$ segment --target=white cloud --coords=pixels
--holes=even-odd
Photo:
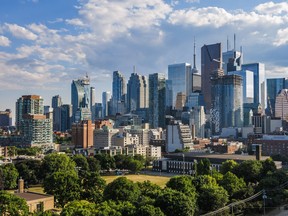
[[[288,65],[287,67],[283,66],[278,66],[270,64],[269,64],[267,68],[266,66],[266,77],[269,78],[279,78],[288,77]]]
[[[276,15],[284,13],[288,14],[288,2],[275,3],[271,1],[259,5],[255,7],[255,9],[258,13],[263,14],[267,14],[272,15],[270,14]]]
[[[277,32],[277,34],[273,44],[276,46],[287,45],[288,43],[288,28],[284,28],[286,29],[279,29]]]
[[[118,1],[114,0],[110,1],[106,0],[82,0],[79,12],[80,17],[74,19],[66,20],[68,23],[77,26],[86,27],[96,34],[94,35],[103,41],[109,41],[113,38],[125,35],[132,30],[141,30],[157,28],[166,17],[172,10],[171,6],[160,0],[126,0]]]
[[[11,41],[7,38],[8,37],[2,36],[0,34],[0,46],[4,46],[5,47],[10,46]]]
[[[4,26],[8,31],[12,33],[12,35],[18,38],[29,40],[35,40],[37,39],[37,35],[33,33],[25,28],[16,24],[11,24],[5,23],[5,26]]]

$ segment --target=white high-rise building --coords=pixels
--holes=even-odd
[[[194,128],[196,138],[204,138],[205,136],[205,121],[206,121],[205,117],[204,106],[199,106],[192,108],[192,109],[190,113],[190,127],[191,129]]]
[[[279,117],[283,120],[284,120],[288,121],[288,89],[282,89],[280,93],[277,95],[275,105],[275,117]]]
[[[104,117],[108,116],[108,102],[109,102],[111,98],[111,94],[108,90],[107,92],[103,92],[102,95],[102,116]]]

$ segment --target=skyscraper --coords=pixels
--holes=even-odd
[[[205,45],[201,48],[201,90],[204,97],[205,107],[208,112],[211,108],[211,81],[210,83],[211,76],[220,72],[219,69],[223,68],[222,67],[222,54],[221,43],[215,43],[217,44]]]
[[[91,119],[93,123],[95,119],[95,110],[96,96],[95,89],[94,87],[90,87],[90,97],[91,103],[90,103]]]
[[[176,107],[176,98],[178,93],[183,93],[181,94],[189,95],[192,90],[192,81],[191,64],[185,63],[182,63],[178,64],[168,65],[168,79],[170,83],[171,81],[172,87],[172,107]]]
[[[252,71],[244,70],[241,70],[237,71],[232,71],[228,72],[228,75],[238,75],[242,77],[243,83],[243,103],[253,103],[254,101],[254,86],[253,88],[254,80],[254,75]]]
[[[265,65],[261,63],[250,63],[248,64],[243,64],[242,66],[242,70],[248,70],[253,72],[254,76],[254,103],[260,103],[262,106],[264,111],[267,106],[266,101],[267,103],[266,90],[265,71]]]
[[[0,127],[5,126],[12,126],[12,113],[10,109],[6,109],[5,111],[0,111]]]
[[[68,104],[63,104],[61,107],[61,131],[64,132],[71,129],[72,119],[72,105]]]
[[[242,53],[238,51],[234,50],[230,50],[226,52],[224,52],[222,53],[223,61],[223,66],[224,74],[227,75],[229,71],[230,72],[233,71],[237,71],[241,69],[242,59]]]
[[[149,106],[149,86],[148,82],[147,77],[140,75],[136,73],[132,73],[128,82],[127,87],[127,110],[128,112],[135,111],[140,108],[148,108]]]
[[[71,86],[71,100],[73,112],[73,122],[83,120],[86,120],[82,118],[88,118],[90,110],[90,103],[91,105],[90,96],[90,80],[88,76],[87,76],[82,79],[74,80],[73,79]],[[90,114],[90,120],[91,118],[91,112]],[[77,110],[79,112],[76,114]],[[75,119],[77,118],[76,117],[81,119]]]
[[[52,98],[53,117],[53,131],[60,131],[61,129],[61,109],[62,101],[60,96],[58,95],[54,96]]]
[[[30,115],[37,114],[42,114],[43,116],[44,110],[43,100],[41,96],[37,95],[24,95],[18,99],[16,103],[16,126],[18,130],[21,130],[21,121],[23,120],[23,116],[26,114],[32,114]]]
[[[109,102],[111,98],[111,94],[108,90],[107,92],[103,92],[102,95],[102,116],[104,117],[108,116],[108,102]]]
[[[275,104],[277,95],[279,94],[282,89],[285,89],[285,78],[276,78],[272,79],[267,79],[267,114],[273,117],[274,117],[275,113]]]
[[[60,107],[62,105],[62,101],[60,96],[58,95],[56,95],[52,97],[52,107],[53,109],[57,107]]]
[[[243,90],[242,77],[238,75],[223,75],[225,76],[220,76],[216,78],[211,79],[212,89],[212,96],[211,113],[210,111],[212,126],[212,134],[218,134],[222,128],[231,127],[243,127],[243,98],[242,94]]]
[[[190,126],[191,130],[193,127],[195,131],[195,136],[198,138],[204,138],[205,136],[205,117],[204,106],[196,106],[191,109],[190,116]]]
[[[165,126],[165,95],[166,91],[165,86],[165,75],[163,74],[156,73],[154,74],[150,74],[149,77],[149,123],[151,128],[156,128],[160,127],[164,128]]]
[[[126,82],[124,77],[121,73],[120,71],[114,71],[113,73],[112,92],[112,101],[113,107],[112,114],[114,115],[120,111],[119,109],[121,108],[121,111],[123,106],[120,105],[123,103],[125,103],[126,87]],[[117,107],[120,106],[119,108]]]
[[[282,89],[278,95],[277,94],[275,105],[275,117],[279,117],[283,120],[288,121],[288,89]]]

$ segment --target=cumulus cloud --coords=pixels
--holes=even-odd
[[[279,46],[288,44],[288,28],[283,28],[285,29],[279,29],[277,32],[276,39],[275,39],[273,44],[276,46]]]
[[[6,37],[1,35],[0,36],[0,46],[4,46],[5,47],[10,46],[11,41]]]
[[[278,15],[284,13],[287,15],[288,11],[288,2],[285,2],[275,3],[271,1],[259,5],[255,7],[255,9],[258,13],[263,14],[269,14]]]
[[[171,6],[167,4],[161,0],[144,0],[140,1],[136,0],[124,0],[120,1],[112,0],[114,1],[102,0],[82,0],[79,9],[79,13],[80,17],[68,20],[66,20],[67,23],[79,27],[85,27],[91,30],[97,36],[105,41],[109,41],[113,38],[121,36],[126,35],[132,30],[143,30],[152,29],[159,26],[161,23],[172,10]]]
[[[18,38],[22,39],[31,40],[35,40],[37,39],[37,35],[28,30],[24,27],[20,26],[16,24],[11,24],[5,23],[4,27],[10,32],[12,33],[12,35]]]
[[[287,77],[288,75],[288,65],[287,67],[283,66],[279,66],[273,65],[270,64],[270,66],[269,64],[267,68],[266,66],[266,77],[269,78],[278,78]]]

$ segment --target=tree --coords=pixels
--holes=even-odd
[[[12,189],[16,188],[17,184],[17,179],[19,175],[19,174],[14,164],[10,163],[3,166],[0,166],[0,174],[1,182],[0,182],[2,185],[4,181],[4,189]]]
[[[229,201],[229,197],[227,192],[223,187],[217,186],[209,186],[206,185],[201,188],[201,193],[199,193],[198,203],[199,205],[200,211],[201,209],[204,213],[205,212],[213,211],[225,206],[228,202]]]
[[[161,187],[156,184],[151,183],[149,180],[147,181],[141,182],[137,182],[139,188],[141,192],[141,196],[143,199],[143,195],[144,196],[148,197],[152,199],[156,199],[162,192],[162,191]]]
[[[114,202],[110,200],[111,201],[106,201],[101,203],[97,205],[96,210],[97,208],[96,215],[99,216],[122,216],[121,212],[120,212],[115,208],[114,207],[116,205],[115,202]],[[113,207],[111,207],[112,205]]]
[[[232,198],[236,193],[237,193],[243,189],[246,188],[246,184],[243,178],[239,178],[234,174],[229,171],[223,176],[223,178],[220,182],[220,186],[222,186],[228,193]]]
[[[175,190],[176,190],[185,194],[189,197],[193,199],[195,202],[196,196],[196,189],[192,182],[193,178],[190,176],[185,175],[183,176],[176,176],[171,178],[166,184],[167,187],[172,189]]]
[[[193,216],[195,211],[196,207],[192,200],[187,196],[184,193],[170,189],[166,189],[159,197],[158,196],[155,202],[155,207],[159,207],[164,214],[168,216]]]
[[[75,162],[77,167],[78,167],[82,170],[85,171],[89,171],[89,165],[87,160],[86,157],[81,154],[76,154],[78,155],[74,155],[72,158],[74,162]]]
[[[133,160],[129,161],[128,168],[131,172],[136,173],[140,171],[142,168],[143,170],[143,164],[142,162],[138,160],[132,159]]]
[[[67,171],[56,171],[51,174],[45,178],[43,186],[44,186],[44,190],[46,193],[54,195],[56,203],[62,207],[67,203],[70,201],[77,200],[80,198],[80,189],[78,177],[76,173],[75,172]]]
[[[43,179],[47,176],[55,172],[61,171],[74,172],[75,172],[75,169],[76,165],[74,161],[70,159],[67,155],[63,154],[52,153],[47,155],[46,155],[43,160],[41,168],[43,175]]]
[[[96,154],[94,157],[100,162],[101,170],[105,170],[109,171],[111,169],[115,169],[116,165],[115,166],[115,161],[114,157],[113,157],[108,154]]]
[[[209,175],[201,175],[199,176],[198,176],[192,180],[193,184],[198,192],[199,194],[199,190],[200,192],[202,186],[204,185],[213,186],[218,186],[216,179],[212,177]]]
[[[223,162],[221,168],[220,166],[220,171],[224,176],[228,171],[229,173],[229,171],[235,174],[236,173],[234,173],[236,168],[237,168],[239,164],[233,160],[225,160],[227,161]]]
[[[137,210],[137,211],[136,215],[139,216],[165,216],[164,214],[159,207],[155,207],[152,205],[142,205],[144,206],[140,206]]]
[[[15,164],[15,166],[19,173],[19,177],[20,176],[29,184],[37,184],[41,181],[42,181],[40,173],[41,161],[37,160],[25,160]]]
[[[89,166],[89,170],[92,172],[99,172],[101,168],[100,163],[96,158],[92,157],[88,157],[87,160]]]
[[[21,216],[25,216],[29,214],[29,209],[27,204],[25,200],[13,194],[9,193],[5,191],[0,191],[0,215],[6,215]]]
[[[112,182],[108,184],[104,190],[104,196],[105,200],[124,201],[128,201],[133,202],[137,201],[140,195],[140,190],[137,184],[133,183],[130,179],[129,181],[126,177],[119,177]]]
[[[210,159],[205,158],[201,160],[199,160],[201,161],[197,163],[197,174],[200,175],[209,175],[210,173],[211,164],[209,160]]]
[[[274,173],[277,169],[275,163],[272,158],[268,158],[264,161],[260,161],[262,162],[263,169],[262,170],[262,176],[266,176],[269,172],[272,173]]]
[[[70,216],[74,215],[81,216],[92,216],[96,214],[96,204],[83,200],[79,201],[73,201],[67,204],[62,210],[60,216]]]
[[[82,180],[82,185],[81,198],[89,201],[94,203],[98,203],[102,202],[103,198],[103,192],[105,188],[106,184],[105,180],[103,180],[99,174],[95,172],[86,172],[86,173],[83,179]]]
[[[235,174],[239,177],[243,177],[246,183],[250,182],[255,183],[259,181],[261,177],[262,169],[262,164],[260,161],[256,160],[248,160],[243,162],[236,168],[236,172]]]

